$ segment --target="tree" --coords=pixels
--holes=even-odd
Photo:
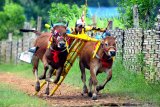
[[[71,5],[73,6],[67,4],[57,3],[52,3],[51,5],[51,9],[49,11],[50,21],[51,19],[54,23],[59,22],[67,22],[69,21],[71,25],[75,24],[75,21],[79,18],[80,18],[81,15],[84,7],[83,6],[79,7],[75,4]]]
[[[12,4],[6,4],[3,9],[4,10],[0,12],[0,26],[1,24],[0,29],[0,39],[8,38],[7,37],[8,33],[15,33],[17,29],[18,30],[20,28],[22,28],[25,20],[24,10],[23,7],[19,6],[21,5],[10,3]]]
[[[140,23],[140,27],[145,28],[152,28],[154,24],[156,13],[155,11],[158,4],[159,2],[160,4],[160,1],[158,0],[122,0],[118,2],[119,10],[122,20],[122,23],[124,23],[126,27],[133,27],[133,10],[132,10],[134,5],[136,4],[138,5],[139,19]]]

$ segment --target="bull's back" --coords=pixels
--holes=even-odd
[[[47,33],[43,33],[39,36],[37,38],[34,45],[35,47],[39,47],[35,54],[37,56],[38,56],[41,60],[47,48],[49,40],[51,33],[45,32]]]

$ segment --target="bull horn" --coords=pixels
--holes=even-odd
[[[51,26],[53,29],[54,25],[51,19]]]
[[[69,20],[66,24],[66,26],[67,28],[69,24]]]

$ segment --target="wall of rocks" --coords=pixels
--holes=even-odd
[[[122,57],[125,68],[131,71],[138,72],[145,71],[145,77],[150,80],[160,80],[160,32],[153,30],[143,30],[140,28],[136,29],[134,28],[130,28],[132,29],[122,30],[117,30],[111,31],[111,34],[117,37],[117,49],[118,49],[117,53],[118,57]]]

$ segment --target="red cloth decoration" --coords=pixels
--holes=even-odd
[[[102,64],[102,67],[108,68],[112,67],[113,60],[100,59]]]
[[[55,51],[55,50],[51,52],[53,56],[54,57],[52,57],[54,62],[57,63],[59,62],[59,57],[58,56],[60,52],[61,51]]]

